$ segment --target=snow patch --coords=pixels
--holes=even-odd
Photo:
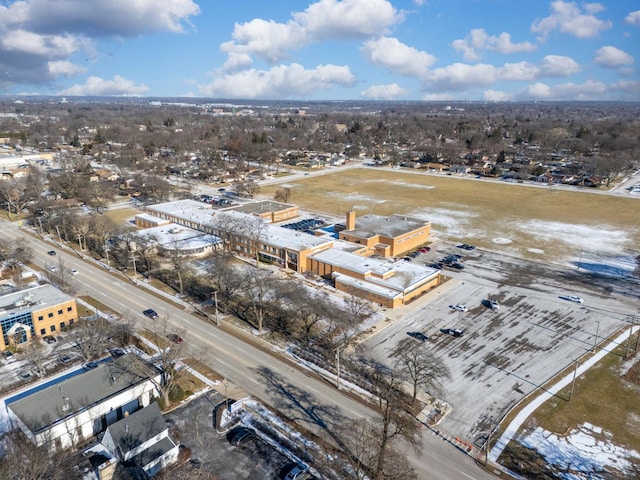
[[[572,473],[558,474],[558,478],[569,480],[587,478],[594,478],[593,475],[603,471],[607,467],[624,473],[630,471],[631,467],[640,460],[640,452],[623,448],[610,442],[610,434],[593,425],[585,424],[570,432],[565,436],[560,436],[538,427],[532,432],[520,439],[520,443],[526,447],[536,450],[552,468],[556,468],[561,471],[568,470]]]
[[[570,224],[559,222],[550,222],[539,220],[531,220],[521,225],[520,229],[525,233],[536,232],[536,237],[543,241],[552,243],[563,242],[585,250],[591,251],[617,253],[624,250],[627,245],[632,242],[629,231],[623,230],[616,230],[607,225],[602,225],[594,226],[575,224]]]
[[[512,240],[507,238],[501,237],[499,237],[492,239],[492,241],[497,244],[504,245],[511,244],[512,242]]]
[[[526,250],[532,253],[539,254],[543,255],[545,252],[544,250],[535,248],[530,248]]]

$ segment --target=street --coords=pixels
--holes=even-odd
[[[361,403],[343,394],[332,385],[281,359],[277,351],[271,354],[242,341],[222,328],[217,327],[203,318],[189,314],[176,305],[162,300],[121,276],[114,276],[92,262],[85,262],[77,255],[39,240],[19,229],[16,224],[2,221],[0,227],[3,237],[30,245],[34,252],[34,263],[44,268],[54,262],[46,252],[55,249],[59,258],[63,259],[67,267],[77,269],[79,273],[74,277],[79,289],[78,294],[86,294],[121,313],[124,318],[134,318],[139,327],[149,325],[151,321],[141,314],[144,309],[153,308],[171,327],[185,329],[184,341],[189,353],[252,395],[302,426],[317,432],[340,421],[345,417],[352,419],[375,416],[375,412]],[[475,461],[425,428],[422,451],[417,453],[408,448],[407,453],[420,479],[472,479],[479,480],[495,478],[493,474],[476,465]]]

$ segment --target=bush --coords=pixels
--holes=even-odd
[[[171,389],[169,392],[169,400],[173,403],[182,401],[185,397],[185,392],[181,386],[177,384],[176,384],[171,387]]]

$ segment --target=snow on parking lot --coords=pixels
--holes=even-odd
[[[517,258],[480,250],[464,253],[465,271],[444,273],[455,278],[424,299],[406,307],[404,312],[396,312],[398,320],[384,331],[365,342],[372,356],[391,364],[399,351],[407,345],[406,331],[421,331],[431,338],[424,346],[443,359],[453,374],[451,380],[446,382],[441,397],[452,405],[453,409],[438,426],[444,431],[480,446],[489,432],[508,410],[526,395],[535,390],[582,355],[593,348],[594,344],[624,326],[627,314],[636,302],[614,296],[585,282],[577,281],[573,284],[567,279],[565,268],[550,265],[536,264]],[[439,333],[440,328],[459,328],[465,331],[464,337],[456,338]],[[443,245],[428,254],[429,258],[437,258],[450,252]],[[488,305],[488,298],[498,298],[501,308],[494,312]],[[583,305],[567,301],[566,295],[578,295],[584,299]],[[464,302],[468,312],[453,311],[449,306]]]

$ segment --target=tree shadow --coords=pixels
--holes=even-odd
[[[313,430],[319,429],[326,432],[330,432],[347,419],[336,405],[321,405],[313,395],[288,382],[286,378],[266,367],[260,367],[255,370],[266,380],[267,389],[276,400],[273,407],[297,424],[302,423],[310,424]]]

